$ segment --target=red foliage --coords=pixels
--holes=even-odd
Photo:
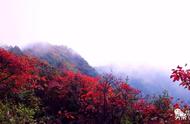
[[[37,72],[34,66],[33,60],[26,56],[18,56],[3,49],[0,49],[0,88],[1,92],[6,94],[6,93],[10,90],[16,93],[23,91],[21,90],[26,90],[35,88],[36,86],[35,82],[38,77]]]
[[[174,82],[176,81],[180,81],[180,85],[181,85],[186,88],[188,88],[189,91],[190,89],[190,69],[184,69],[180,66],[177,66],[177,69],[172,69],[172,73],[170,77],[171,78],[172,78]]]
[[[133,108],[143,114],[144,117],[146,117],[152,113],[154,113],[158,110],[156,110],[156,106],[147,102],[143,99],[139,99],[134,105],[133,107],[135,107]]]
[[[80,73],[76,73],[71,71],[60,71],[59,69],[51,67],[50,65],[37,59],[32,58],[24,55],[19,56],[9,52],[3,49],[0,49],[0,93],[2,98],[10,93],[14,93],[18,94],[24,91],[29,90],[33,90],[36,96],[40,98],[40,102],[44,107],[45,114],[52,116],[61,123],[61,119],[65,123],[73,122],[80,123],[92,123],[90,124],[102,123],[106,124],[111,123],[116,124],[122,121],[129,121],[133,123],[182,123],[178,121],[175,121],[174,114],[174,109],[179,108],[184,111],[189,109],[188,105],[183,107],[184,102],[181,101],[173,105],[172,104],[173,97],[162,96],[151,102],[148,100],[139,96],[140,91],[132,87],[125,81],[121,79],[117,78],[111,74],[107,74],[99,77],[91,77]],[[180,86],[181,85],[190,90],[190,70],[184,70],[182,67],[178,66],[177,69],[173,69],[171,77],[174,81],[181,81]]]

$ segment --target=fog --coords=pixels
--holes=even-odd
[[[188,16],[190,11],[190,2],[187,0],[182,1],[172,0],[161,0],[157,1],[147,0],[143,1],[139,0],[135,1],[118,0],[120,1],[108,0],[95,0],[97,1],[83,0],[79,1],[71,0],[67,1],[63,0],[16,0],[0,0],[0,14],[1,18],[0,23],[0,44],[18,45],[18,46],[22,47],[32,43],[41,41],[59,45],[65,45],[73,49],[81,55],[93,66],[100,66],[109,64],[124,65],[132,65],[137,66],[146,65],[169,70],[179,64],[183,65],[190,62],[189,54],[190,50],[188,44],[190,40],[190,16]]]
[[[107,65],[109,66],[104,66],[98,67],[96,68],[99,73],[111,73],[116,76],[123,79],[127,79],[127,83],[128,83],[132,86],[140,90],[142,95],[156,95],[161,94],[164,92],[162,91],[167,91],[170,96],[172,96],[177,100],[178,98],[185,101],[186,103],[190,103],[190,100],[188,99],[190,96],[189,90],[187,89],[185,89],[181,86],[179,86],[179,82],[175,82],[175,84],[170,77],[171,71],[164,70],[162,69],[158,69],[154,67],[148,66],[127,66],[111,65]]]

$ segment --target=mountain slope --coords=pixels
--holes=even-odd
[[[53,45],[46,43],[36,43],[34,44],[29,46],[23,49],[25,50],[21,51],[19,47],[15,46],[15,47],[10,46],[5,48],[12,52],[17,54],[18,55],[24,54],[33,56],[45,61],[46,61],[52,66],[61,70],[71,70],[76,72],[80,72],[87,75],[92,76],[96,76],[97,74],[96,70],[88,64],[88,62],[77,53],[71,49],[66,47],[67,46],[61,46]]]
[[[26,55],[27,54],[32,55],[46,61],[53,66],[60,69],[66,69],[74,71],[79,71],[84,74],[91,76],[96,76],[97,74],[97,73],[94,68],[93,68],[89,65],[87,61],[74,51],[72,49],[65,47],[67,46],[62,46],[52,45],[45,43],[38,43],[31,45],[23,50]]]

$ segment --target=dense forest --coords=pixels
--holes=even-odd
[[[40,49],[36,46],[22,50],[17,47],[8,47],[0,48],[0,123],[5,124],[98,124],[172,124],[189,124],[190,116],[186,115],[186,119],[176,119],[175,116],[174,110],[178,108],[184,112],[190,110],[189,106],[179,99],[177,100],[173,97],[168,95],[167,91],[163,91],[163,94],[157,95],[142,95],[140,91],[130,86],[128,80],[119,78],[110,73],[108,74],[99,74],[81,57],[79,55],[68,48],[62,46],[46,47],[45,50]],[[190,90],[190,70],[185,70],[179,66],[177,68],[172,70],[171,78],[174,82],[179,80],[181,85]]]

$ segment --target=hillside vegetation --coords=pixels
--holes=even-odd
[[[142,96],[140,91],[134,88],[125,80],[116,77],[111,74],[102,74],[97,75],[96,71],[91,67],[88,64],[83,58],[71,50],[62,46],[52,46],[54,47],[45,46],[46,49],[43,49],[44,46],[33,46],[22,51],[18,48],[0,49],[0,123],[5,124],[26,124],[30,123],[33,124],[37,123],[44,124],[104,124],[154,124],[189,123],[189,119],[180,121],[175,119],[174,110],[175,108],[179,108],[184,111],[189,110],[189,105],[184,104],[183,101],[173,101],[174,98],[168,95],[166,91],[161,95],[155,96]],[[181,81],[184,87],[189,88],[189,71],[184,71],[181,66],[175,70],[174,68],[171,78],[175,81]]]

